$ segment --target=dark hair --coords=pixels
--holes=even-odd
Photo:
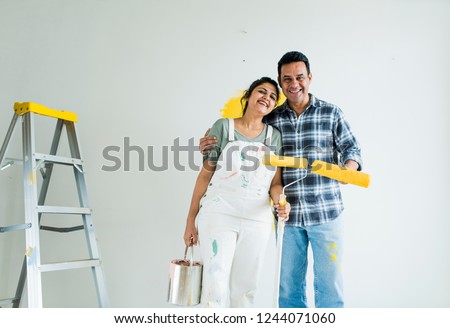
[[[278,103],[280,90],[279,91],[278,85],[276,81],[268,77],[262,77],[262,78],[255,80],[245,92],[240,101],[243,108],[243,116],[247,110],[248,102],[245,100],[249,99],[250,96],[254,90],[256,88],[261,85],[265,83],[269,83],[273,85],[275,87],[277,98],[276,100]]]
[[[297,51],[290,51],[283,55],[281,59],[279,60],[278,65],[278,76],[282,75],[281,74],[281,69],[282,65],[291,64],[289,63],[298,62],[304,62],[306,66],[308,75],[310,74],[310,66],[308,58],[302,53]]]

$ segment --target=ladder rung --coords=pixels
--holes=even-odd
[[[83,268],[100,266],[100,260],[98,259],[88,259],[86,260],[80,260],[64,262],[54,263],[42,264],[40,267],[40,271],[43,272],[47,272],[61,270],[76,269]]]
[[[56,163],[61,164],[68,165],[72,165],[76,164],[77,165],[83,165],[83,161],[80,159],[64,157],[52,155],[47,154],[35,153],[35,158],[38,160],[42,160],[46,162]]]
[[[82,230],[84,229],[84,225],[82,225],[71,227],[61,228],[57,227],[53,227],[41,225],[40,229],[43,230],[55,232],[66,233],[75,231]]]
[[[0,169],[2,170],[6,168],[6,167],[17,163],[18,164],[22,165],[24,160],[16,158],[11,158],[7,157],[3,159],[2,163],[0,163],[1,167]]]
[[[12,304],[18,299],[16,298],[10,298],[6,299],[1,299],[0,301],[0,305],[7,305]]]
[[[23,230],[27,229],[31,227],[31,223],[28,223],[26,224],[13,225],[11,226],[0,227],[0,233],[11,231],[19,230]]]
[[[81,214],[79,215],[87,214],[91,214],[91,210],[90,208],[70,207],[48,206],[37,206],[37,209],[39,213],[58,214]]]

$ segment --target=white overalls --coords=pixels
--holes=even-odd
[[[200,203],[200,210],[196,219],[199,237],[199,242],[202,259],[204,265],[201,302],[204,307],[252,307],[266,248],[272,229],[272,220],[273,216],[270,203],[269,190],[276,168],[260,164],[262,156],[269,151],[272,127],[268,125],[266,137],[266,145],[260,142],[236,141],[234,133],[234,119],[229,119],[229,142],[220,155],[215,172],[211,180],[207,190]]]

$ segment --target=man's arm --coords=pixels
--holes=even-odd
[[[342,111],[339,110],[335,124],[334,134],[337,148],[341,156],[342,162],[346,168],[353,170],[362,170],[362,163],[361,150],[358,142],[351,129],[349,123],[345,119],[343,115]]]

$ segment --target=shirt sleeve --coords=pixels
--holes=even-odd
[[[210,153],[204,156],[204,160],[206,160],[210,161],[214,163],[218,163],[217,162],[221,153],[223,141],[224,141],[225,129],[225,123],[227,123],[228,122],[224,119],[218,119],[213,125],[208,135],[210,136],[214,136],[217,138],[217,142],[216,146],[212,149]]]
[[[352,160],[358,163],[359,165],[358,171],[362,170],[362,164],[361,149],[359,144],[356,138],[351,130],[349,123],[345,119],[343,114],[341,110],[338,110],[336,117],[334,131],[337,149],[340,152],[342,165],[344,165],[347,160]]]

